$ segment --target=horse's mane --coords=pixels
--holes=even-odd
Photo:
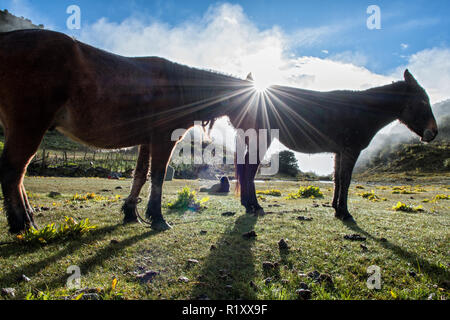
[[[227,95],[232,91],[237,89],[244,84],[244,80],[232,75],[213,70],[201,69],[165,60],[165,70],[170,79],[178,88],[187,101],[208,101],[223,97]],[[198,120],[204,120],[203,127],[206,135],[209,136],[209,129],[211,129],[218,118],[222,116],[216,107],[222,108],[222,105],[215,105],[215,107],[209,106],[201,111],[202,115]]]
[[[192,67],[160,58],[158,58],[162,61],[163,69],[167,75],[171,84],[176,86],[182,97],[182,103],[186,106],[192,104],[192,109],[197,115],[199,122],[201,119],[204,132],[208,138],[210,131],[216,120],[221,117],[223,112],[220,111],[223,107],[219,100],[228,95],[232,91],[237,89],[246,81],[235,76],[212,70],[201,69]],[[205,101],[206,108],[196,109]],[[217,103],[210,105],[209,102],[219,99]]]
[[[371,88],[368,89],[360,92],[364,94],[365,93],[369,94],[373,93],[388,92],[396,92],[394,93],[404,92],[405,86],[407,85],[405,81],[396,81],[398,82],[393,82],[390,84],[385,85]]]
[[[191,81],[195,80],[203,82],[204,81],[213,81],[235,83],[238,81],[244,81],[236,76],[210,69],[203,69],[192,67],[178,63],[166,60],[166,70],[169,74],[178,79],[187,81]],[[189,83],[185,83],[185,85],[189,85]]]

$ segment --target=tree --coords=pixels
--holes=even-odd
[[[279,171],[280,173],[295,177],[300,171],[298,166],[298,162],[296,158],[294,153],[286,150],[279,153]]]

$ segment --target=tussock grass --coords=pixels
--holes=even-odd
[[[417,212],[424,211],[423,208],[424,207],[420,205],[418,206],[408,205],[399,201],[396,205],[391,208],[395,211],[410,212]]]
[[[96,228],[96,226],[89,224],[89,218],[87,218],[78,222],[71,217],[66,216],[63,223],[57,227],[55,223],[51,223],[42,228],[38,229],[32,228],[22,234],[17,235],[17,240],[22,243],[33,244],[39,243],[40,244],[46,244],[51,242],[60,240],[65,239],[72,239],[83,235]]]
[[[256,194],[259,195],[264,195],[269,196],[280,197],[282,194],[280,190],[274,189],[270,189],[266,190],[256,190]]]
[[[370,191],[372,192],[365,192],[357,193],[357,195],[362,197],[363,198],[367,199],[373,202],[383,201],[387,201],[387,198],[379,197],[381,196],[376,195],[374,190]]]
[[[319,198],[323,198],[323,194],[320,189],[319,187],[311,186],[307,186],[305,187],[301,186],[296,193],[289,193],[287,197],[285,198],[288,200],[292,200],[304,198],[308,198],[312,199]]]
[[[197,194],[195,190],[191,190],[187,185],[178,192],[178,196],[176,200],[167,204],[167,207],[172,210],[177,210],[184,211],[189,210],[198,211],[203,208],[205,203],[209,200],[209,197],[205,197],[200,200],[197,199]]]

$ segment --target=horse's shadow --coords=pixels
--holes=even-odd
[[[41,244],[23,244],[16,241],[11,241],[2,246],[0,253],[0,258],[8,259],[12,256],[17,256],[25,254],[29,254],[37,251],[43,248]],[[87,236],[77,240],[73,241],[72,239],[64,240],[65,241],[71,241],[71,250],[76,250],[79,246],[102,238],[108,234],[114,231],[120,224],[115,225],[103,227],[95,229],[89,232]],[[62,243],[60,241],[56,243]]]
[[[412,266],[419,271],[427,274],[433,281],[438,282],[443,280],[441,279],[449,279],[449,272],[437,266],[432,264],[428,261],[422,258],[416,254],[408,251],[401,247],[385,239],[382,239],[375,237],[371,234],[363,229],[355,223],[349,223],[345,224],[348,228],[355,232],[363,235],[375,241],[383,247],[391,251],[396,255],[401,258],[408,261],[410,264]]]
[[[97,251],[95,255],[87,258],[76,266],[80,267],[81,273],[85,275],[92,271],[95,267],[103,264],[103,262],[114,256],[116,256],[124,249],[142,240],[150,237],[159,233],[158,231],[151,230],[125,239],[117,243],[111,243]],[[64,284],[67,279],[67,274],[61,274],[61,276],[52,278],[49,282],[48,280],[44,282],[36,283],[36,287],[41,287],[45,286],[49,288],[58,287]]]
[[[251,249],[254,243],[254,238],[244,238],[243,234],[253,229],[257,221],[257,216],[245,214],[241,216],[236,220],[233,228],[226,231],[214,246],[202,266],[197,285],[192,289],[191,296],[194,299],[198,299],[207,298],[216,300],[233,299],[255,299],[255,293],[250,285],[250,281],[255,277],[254,260]]]
[[[91,231],[87,236],[77,240],[71,240],[67,247],[46,258],[23,266],[19,269],[15,269],[7,273],[3,273],[0,278],[0,285],[5,286],[13,286],[20,280],[22,274],[32,278],[49,265],[57,263],[66,257],[75,253],[81,247],[90,243],[102,240],[123,224],[116,224],[118,225],[108,226]],[[126,247],[131,245],[140,240],[149,237],[157,232],[151,231],[125,239],[116,244],[110,244],[106,247],[101,249],[93,256],[83,261],[79,266],[83,273],[88,271],[95,266],[102,263],[103,261],[116,254]],[[67,274],[62,273],[60,277],[52,278],[51,282],[45,281],[33,284],[37,287],[48,287],[61,286],[67,278]],[[27,252],[31,252],[41,247],[32,247]],[[14,250],[13,245],[17,249],[18,244],[11,244],[10,250]],[[115,250],[110,250],[112,246]]]

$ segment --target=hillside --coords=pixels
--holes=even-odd
[[[372,161],[362,170],[360,168],[359,172],[408,172],[410,171],[435,173],[442,172],[450,172],[450,143],[446,142],[436,142],[438,143],[426,144],[399,144],[392,150],[384,151],[374,157]]]
[[[0,32],[6,32],[23,29],[43,29],[44,27],[42,24],[38,25],[33,24],[31,20],[21,17],[17,17],[10,13],[6,9],[4,10],[0,10]]]

